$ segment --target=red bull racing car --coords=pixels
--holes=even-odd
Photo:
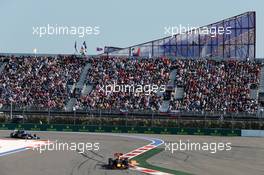
[[[123,155],[123,153],[115,153],[114,156],[114,160],[113,158],[109,158],[108,161],[108,168],[111,169],[128,169],[129,167],[129,162],[128,158],[122,157]]]

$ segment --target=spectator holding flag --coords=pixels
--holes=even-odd
[[[87,54],[87,46],[85,41],[84,41],[80,49],[80,52],[79,53],[84,56],[85,55]],[[74,46],[75,48],[75,52],[79,52],[77,50],[77,44],[76,41]]]

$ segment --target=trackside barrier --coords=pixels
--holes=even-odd
[[[241,136],[246,137],[264,137],[264,130],[241,130]]]
[[[200,135],[223,136],[241,136],[241,130],[239,130],[233,129],[235,130],[227,129],[208,129],[186,128],[174,128],[152,127],[140,127],[106,126],[98,126],[80,125],[76,125],[54,124],[22,124],[4,123],[0,124],[0,130],[12,130],[17,129],[35,131],[54,131],[77,132],[98,132],[121,133],[132,133],[155,134],[166,134],[189,135]]]

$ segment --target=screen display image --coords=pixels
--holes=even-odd
[[[121,175],[125,174],[142,175],[264,175],[264,19],[263,2],[258,0],[245,1],[241,0],[233,1],[194,1],[166,0],[162,1],[118,0],[77,0],[73,1],[51,0],[42,1],[26,0],[1,0],[0,7],[0,175]]]

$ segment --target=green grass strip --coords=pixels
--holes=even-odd
[[[147,161],[148,159],[157,154],[163,151],[165,149],[160,148],[157,148],[153,149],[149,151],[134,158],[132,159],[135,160],[136,160],[140,167],[146,168],[159,171],[172,174],[179,175],[192,175],[190,174],[185,172],[169,169],[153,165],[149,164]]]

